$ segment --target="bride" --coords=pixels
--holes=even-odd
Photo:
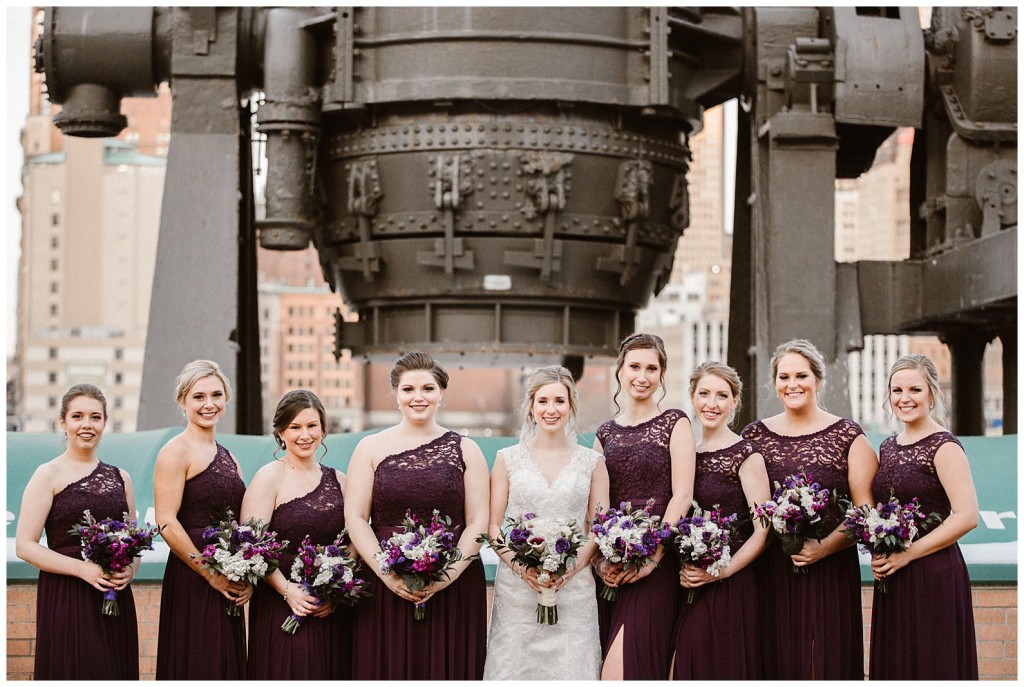
[[[530,679],[534,680],[599,679],[601,655],[594,579],[588,568],[596,547],[591,537],[580,549],[575,564],[561,577],[542,583],[538,568],[522,568],[507,550],[500,553],[501,561],[496,577],[484,679]],[[523,420],[519,443],[498,452],[491,476],[491,502],[488,533],[492,539],[499,534],[506,514],[514,518],[530,512],[541,518],[563,521],[576,520],[585,535],[589,535],[589,519],[598,504],[608,504],[608,475],[600,453],[577,444],[575,429],[577,393],[571,374],[561,366],[539,368],[530,378],[521,413]],[[536,611],[539,594],[547,586],[557,591],[558,621],[553,625],[538,624]]]

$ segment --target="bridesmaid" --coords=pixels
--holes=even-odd
[[[887,580],[888,592],[880,593],[876,586],[873,603],[869,669],[871,679],[900,680],[978,680],[978,664],[969,575],[957,541],[977,525],[979,509],[969,465],[961,443],[943,426],[944,408],[937,370],[931,360],[922,355],[907,355],[897,360],[889,374],[887,407],[903,425],[903,431],[886,439],[880,449],[880,466],[871,487],[877,500],[886,501],[892,492],[902,504],[916,496],[924,513],[939,512],[945,521],[913,543],[906,551],[872,559],[874,578]]]
[[[856,550],[838,527],[820,541],[808,540],[797,554],[787,557],[778,546],[771,546],[758,561],[760,651],[763,679],[864,679],[863,640],[859,564]],[[771,359],[772,379],[784,409],[780,414],[749,424],[741,433],[762,453],[770,480],[781,483],[788,476],[802,470],[822,486],[860,505],[871,501],[870,486],[878,465],[874,452],[857,423],[831,414],[819,406],[818,395],[825,385],[825,360],[813,344],[800,338],[779,345]],[[792,566],[808,568],[803,574],[794,573]]]
[[[38,578],[34,678],[38,680],[139,680],[139,648],[135,605],[129,584],[139,568],[139,558],[126,570],[107,576],[98,565],[81,559],[80,539],[67,531],[80,522],[86,509],[98,520],[123,517],[123,513],[136,514],[132,483],[126,471],[100,461],[95,453],[107,421],[106,399],[98,387],[83,383],[70,388],[62,398],[59,421],[68,445],[63,453],[36,469],[24,490],[16,534],[16,556],[41,570]],[[102,592],[117,589],[118,616],[101,616]],[[47,546],[39,544],[45,527]]]
[[[663,341],[656,335],[637,333],[628,337],[620,344],[616,366],[617,389],[613,399],[618,409],[618,394],[624,386],[627,392],[625,407],[615,419],[606,422],[597,430],[594,448],[605,455],[610,481],[610,500],[613,506],[628,501],[636,508],[643,508],[649,499],[654,498],[653,513],[672,523],[687,513],[692,501],[695,466],[694,436],[687,415],[680,409],[661,410],[653,396],[659,387],[665,396],[664,379],[667,362]],[[681,599],[681,590],[678,580],[678,559],[664,545],[655,555],[656,562],[638,570],[627,570],[603,560],[598,563],[597,572],[605,585],[619,588],[618,599],[614,603],[599,601],[604,658],[602,679],[652,680],[669,678],[672,650],[672,635]]]
[[[401,423],[360,440],[351,459],[346,516],[355,548],[379,579],[370,581],[374,597],[361,602],[356,610],[354,653],[358,658],[353,677],[357,679],[412,680],[481,680],[485,661],[486,623],[486,590],[483,566],[479,560],[456,562],[447,579],[412,593],[397,574],[382,575],[373,555],[380,550],[379,540],[389,537],[409,509],[423,521],[429,521],[435,508],[450,518],[457,529],[458,547],[466,558],[476,555],[481,545],[474,540],[488,525],[488,467],[476,443],[436,424],[436,413],[448,383],[448,374],[425,353],[411,352],[398,359],[389,377],[402,417]],[[427,602],[425,620],[414,620],[413,605]]]
[[[196,359],[185,366],[176,381],[176,399],[186,420],[185,430],[168,441],[158,453],[154,469],[154,503],[157,522],[165,526],[161,534],[173,553],[166,565],[161,594],[156,679],[241,679],[245,677],[245,632],[243,615],[228,616],[225,604],[245,604],[253,593],[250,584],[230,581],[218,572],[203,568],[191,556],[202,549],[202,531],[224,517],[229,508],[238,519],[245,487],[239,464],[229,451],[216,442],[216,429],[231,395],[231,386],[216,362]]]
[[[742,383],[735,369],[717,362],[705,362],[690,375],[689,390],[695,414],[702,427],[701,443],[697,447],[694,499],[704,510],[718,505],[723,515],[738,514],[738,527],[731,543],[731,563],[715,577],[695,565],[685,565],[680,572],[680,584],[687,589],[700,589],[693,604],[683,604],[675,635],[673,680],[751,680],[760,677],[757,630],[757,585],[752,562],[765,550],[767,531],[759,521],[751,522],[750,511],[754,504],[766,502],[771,496],[763,458],[751,443],[735,434],[729,427],[741,402]]]
[[[316,597],[307,594],[290,577],[295,552],[307,534],[314,545],[330,545],[345,526],[344,507],[345,475],[320,463],[327,449],[322,443],[326,430],[326,413],[319,398],[308,390],[294,390],[285,394],[277,406],[273,419],[273,435],[278,449],[285,454],[262,467],[253,478],[242,503],[242,519],[259,518],[289,544],[278,568],[256,587],[250,607],[248,677],[255,680],[346,679],[351,678],[351,614],[325,603],[318,606]],[[294,635],[282,631],[281,626],[290,614],[305,618]]]

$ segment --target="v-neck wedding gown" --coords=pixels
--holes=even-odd
[[[496,577],[484,679],[577,680],[597,680],[600,674],[601,653],[594,579],[589,570],[581,570],[570,579],[557,595],[558,621],[555,625],[540,625],[536,618],[537,594],[504,563],[499,563]],[[538,517],[566,521],[575,519],[582,529],[587,516],[592,472],[602,455],[588,448],[579,446],[568,463],[550,485],[521,443],[498,452],[506,463],[509,479],[507,515],[513,517],[534,512]]]

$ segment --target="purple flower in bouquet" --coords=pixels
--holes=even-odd
[[[142,551],[153,550],[153,540],[162,528],[154,526],[139,527],[137,521],[124,512],[122,520],[107,518],[97,522],[89,510],[85,510],[81,521],[69,529],[68,533],[81,538],[82,558],[100,566],[105,574],[111,575],[127,568]],[[108,589],[103,595],[101,610],[102,615],[119,616],[119,608],[116,601],[118,590]]]
[[[661,517],[650,513],[654,500],[647,500],[645,508],[634,511],[631,503],[623,501],[618,509],[611,508],[595,514],[591,530],[594,534],[596,543],[604,559],[614,564],[621,564],[626,568],[641,569],[651,561],[661,542],[673,536],[670,527],[662,521]],[[615,588],[604,586],[601,591],[601,597],[611,601],[616,601],[618,592]]]
[[[266,524],[254,517],[241,524],[234,519],[232,511],[228,510],[223,520],[205,530],[202,535],[204,546],[198,554],[192,554],[192,558],[201,562],[201,568],[219,572],[231,581],[245,581],[255,586],[264,578],[278,568],[288,541],[278,541],[276,532],[268,531]],[[228,615],[235,616],[243,614],[241,607],[226,599],[225,606]]]
[[[776,480],[772,500],[754,506],[753,513],[768,529],[770,534],[779,538],[783,552],[790,556],[798,554],[807,539],[821,540],[837,527],[838,521],[837,513],[842,513],[848,503],[845,499],[840,499],[828,489],[813,481],[809,473],[800,472],[794,475],[787,476],[781,485]],[[799,573],[807,573],[809,568],[793,566],[793,571]]]
[[[906,550],[917,537],[943,521],[941,515],[934,512],[926,516],[921,510],[917,497],[913,497],[907,504],[901,504],[892,493],[889,500],[874,507],[866,505],[848,508],[844,522],[846,536],[858,544],[873,556],[882,556],[887,557],[894,553]],[[878,580],[878,590],[882,593],[888,593],[887,579]]]
[[[365,580],[355,575],[360,569],[360,564],[350,556],[350,551],[345,542],[346,530],[342,530],[332,543],[327,545],[313,545],[308,535],[303,539],[293,563],[289,579],[299,584],[309,595],[316,597],[319,605],[326,602],[336,605],[342,602],[352,606],[362,597],[368,596]],[[280,628],[290,634],[295,634],[305,618],[291,613]]]
[[[722,570],[726,569],[731,561],[731,538],[738,518],[737,514],[726,516],[721,513],[716,505],[709,511],[703,511],[694,500],[692,516],[679,519],[671,528],[675,536],[674,543],[683,563],[689,563],[701,568],[714,577],[718,577]],[[689,589],[687,602],[692,604],[696,597],[697,589]]]
[[[389,538],[380,541],[381,550],[373,555],[384,575],[394,572],[400,576],[408,589],[414,592],[422,589],[431,583],[448,577],[450,568],[464,557],[456,545],[454,530],[449,517],[440,515],[439,511],[435,509],[429,523],[423,523],[407,509],[404,519]],[[426,616],[423,603],[415,605],[414,619],[421,620]],[[475,556],[466,559],[472,560]]]
[[[506,524],[510,526],[508,537],[499,534],[495,538],[483,533],[477,538],[477,542],[486,543],[496,552],[509,551],[513,557],[513,562],[528,568],[536,568],[541,571],[537,579],[544,584],[553,578],[564,575],[570,566],[575,566],[577,554],[585,539],[576,521],[565,522],[538,517],[533,513],[526,513],[517,518],[507,517]],[[538,595],[537,623],[552,625],[558,623],[557,602],[557,590],[547,588]]]

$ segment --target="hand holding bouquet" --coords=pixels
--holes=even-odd
[[[652,498],[646,503],[645,508],[634,511],[631,503],[622,502],[619,509],[610,508],[595,514],[591,529],[598,547],[604,559],[613,564],[622,564],[624,568],[638,570],[650,563],[661,542],[671,537],[672,533],[668,525],[662,522],[660,516],[651,515],[649,511],[654,502]],[[602,598],[613,602],[617,599],[618,589],[605,585],[601,592]]]
[[[676,549],[680,553],[682,562],[691,564],[701,568],[714,577],[718,577],[723,569],[727,568],[731,560],[731,551],[730,542],[737,518],[736,514],[726,516],[719,512],[717,504],[709,511],[703,511],[694,500],[692,516],[679,519],[672,527]],[[687,603],[692,604],[696,597],[697,589],[688,589]]]
[[[365,579],[354,576],[360,566],[350,555],[349,549],[344,542],[346,531],[342,530],[331,545],[313,545],[308,535],[303,539],[293,563],[290,576],[291,580],[299,584],[306,593],[317,598],[318,605],[328,602],[335,605],[339,603],[354,605],[359,599],[367,595]],[[291,613],[280,628],[290,634],[295,634],[305,618]]]
[[[513,561],[527,568],[536,568],[540,570],[538,582],[545,585],[555,578],[565,575],[570,566],[574,566],[578,551],[585,539],[575,520],[564,522],[538,517],[532,513],[527,513],[517,518],[505,518],[510,527],[507,536],[499,535],[493,538],[486,534],[481,534],[476,541],[488,543],[497,553],[506,550],[513,554]],[[537,609],[537,623],[553,625],[558,623],[557,600],[557,589],[545,588],[539,595]]]
[[[416,592],[433,582],[449,577],[448,570],[458,561],[462,559],[461,551],[456,546],[455,534],[449,517],[443,516],[435,508],[430,523],[424,524],[408,510],[401,524],[389,538],[380,541],[381,550],[374,555],[383,576],[393,572],[401,577],[409,591]],[[415,604],[414,619],[421,620],[425,617],[425,602]]]
[[[821,540],[833,530],[838,523],[837,518],[831,517],[829,511],[843,508],[845,502],[841,503],[831,491],[812,481],[810,474],[800,472],[787,477],[781,485],[776,480],[772,500],[754,507],[753,512],[772,534],[780,539],[783,552],[790,556],[799,553],[807,539]],[[798,573],[808,573],[808,568],[794,565],[793,570]]]
[[[844,523],[846,536],[861,546],[871,554],[887,557],[894,553],[905,551],[919,535],[943,521],[940,514],[934,512],[926,516],[921,510],[917,497],[912,498],[909,503],[902,505],[891,493],[889,501],[873,507],[865,504],[859,507],[850,507],[846,512]],[[878,581],[879,592],[887,593],[887,580],[883,578]]]
[[[228,510],[225,519],[206,529],[202,535],[204,546],[199,554],[192,554],[193,558],[201,562],[201,569],[210,569],[223,575],[231,582],[245,581],[255,586],[262,579],[277,569],[288,541],[277,541],[277,534],[267,530],[267,525],[257,518],[252,518],[241,524],[232,518],[232,512]],[[230,601],[226,601],[226,611],[229,616],[242,615],[242,608]]]
[[[153,550],[153,540],[162,528],[153,526],[139,527],[136,520],[124,512],[121,520],[108,518],[97,522],[89,510],[85,510],[81,521],[67,532],[81,539],[82,558],[99,566],[105,574],[112,575],[129,567],[135,558],[145,550]],[[119,608],[116,602],[117,589],[108,589],[103,595],[101,611],[103,615],[119,616]]]

